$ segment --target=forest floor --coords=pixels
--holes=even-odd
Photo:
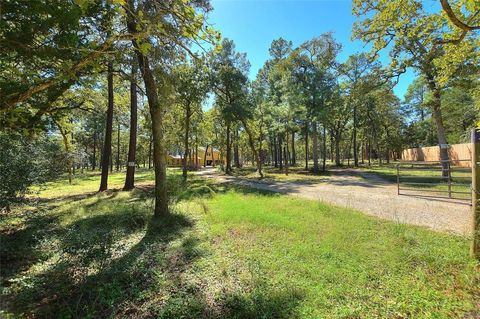
[[[402,224],[368,216],[351,209],[263,190],[190,174],[188,182],[182,182],[180,169],[168,169],[168,180],[171,215],[162,219],[153,218],[153,171],[137,171],[137,188],[132,191],[120,191],[126,172],[114,172],[109,177],[110,192],[97,193],[100,177],[98,172],[77,176],[71,186],[64,178],[48,184],[23,205],[14,207],[11,213],[0,216],[0,318],[277,318],[477,318],[480,314],[480,274],[477,263],[469,254],[469,239],[464,236],[436,232],[425,228]],[[340,183],[339,179],[333,175],[331,183]]]
[[[450,232],[467,235],[471,233],[471,208],[468,201],[464,201],[426,197],[415,194],[397,195],[397,184],[374,171],[347,168],[339,169],[329,169],[328,175],[306,175],[294,170],[287,176],[267,168],[267,178],[259,179],[252,174],[252,169],[240,170],[233,176],[221,174],[218,170],[207,168],[197,174],[226,182],[230,182],[259,189],[287,194],[303,198],[319,200],[327,203],[358,210],[367,214],[401,223],[428,227],[437,231]]]

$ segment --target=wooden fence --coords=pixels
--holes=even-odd
[[[402,160],[409,161],[436,161],[440,160],[440,150],[439,146],[433,146],[429,147],[413,148],[403,150],[401,156]],[[472,153],[472,143],[465,143],[463,144],[455,144],[449,145],[449,156],[452,161],[454,165],[467,167],[471,167],[471,161],[458,161],[461,160],[466,160],[471,159]]]

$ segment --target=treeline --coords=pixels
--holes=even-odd
[[[337,166],[396,160],[404,147],[464,141],[468,131],[478,121],[479,107],[478,41],[474,29],[462,28],[451,22],[455,15],[468,16],[471,12],[470,22],[476,22],[475,8],[456,3],[451,7],[448,15],[424,10],[420,1],[413,1],[415,5],[405,6],[399,1],[354,1],[353,12],[360,19],[354,26],[354,37],[372,45],[372,52],[354,54],[342,63],[337,59],[342,48],[331,33],[326,33],[294,47],[291,41],[280,38],[273,41],[269,50],[270,56],[253,81],[249,80],[250,66],[246,54],[237,52],[233,41],[222,38],[207,22],[210,2],[187,0],[154,1],[140,0],[116,1],[85,0],[81,1],[56,1],[50,5],[21,1],[9,1],[2,5],[0,46],[2,50],[1,111],[2,135],[16,142],[2,148],[6,168],[15,166],[8,155],[16,149],[26,149],[44,139],[64,149],[55,163],[68,173],[70,182],[77,170],[102,170],[99,191],[108,189],[108,172],[127,168],[124,190],[134,188],[135,167],[142,166],[155,168],[155,216],[168,214],[166,171],[167,154],[182,154],[184,178],[199,147],[219,149],[226,163],[221,167],[227,174],[247,163],[255,165],[259,175],[263,177],[263,165],[270,164],[288,173],[290,166],[302,166],[316,174],[326,170],[329,159]],[[419,76],[402,103],[391,90],[407,67],[414,69]],[[378,51],[390,52],[391,64],[383,67],[378,61]],[[0,184],[9,182],[14,193],[17,181],[7,174]],[[41,178],[22,181],[24,192],[31,183],[45,179]],[[449,159],[446,149],[442,146],[442,159]]]

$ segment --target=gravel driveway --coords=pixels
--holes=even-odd
[[[471,233],[471,208],[468,202],[459,202],[419,197],[408,195],[397,195],[397,188],[396,184],[386,181],[373,174],[349,170],[336,171],[335,176],[318,181],[275,181],[255,180],[223,175],[213,169],[206,169],[197,173],[224,182],[230,182],[259,189],[282,193],[309,199],[318,200],[339,206],[351,208],[373,216],[402,223],[423,226],[439,231],[467,235]]]

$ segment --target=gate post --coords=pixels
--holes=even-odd
[[[473,129],[472,132],[472,214],[473,238],[471,246],[471,253],[476,259],[480,260],[480,193],[480,129]]]

